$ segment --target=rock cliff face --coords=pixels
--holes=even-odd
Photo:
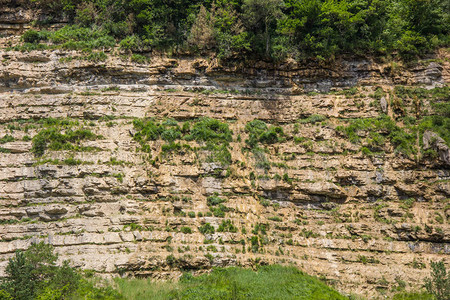
[[[0,50],[0,272],[17,249],[26,249],[33,241],[44,240],[54,245],[63,259],[70,259],[73,265],[106,274],[146,275],[155,278],[175,278],[187,269],[202,273],[213,266],[252,265],[268,263],[295,264],[309,273],[325,277],[341,291],[378,297],[407,282],[407,288],[418,288],[429,273],[429,262],[443,259],[448,263],[450,233],[449,218],[450,176],[448,152],[444,141],[430,132],[425,132],[421,143],[419,132],[410,145],[415,151],[403,154],[384,130],[373,127],[359,128],[353,138],[347,130],[355,118],[373,122],[385,112],[399,130],[407,130],[407,123],[400,115],[415,116],[424,110],[432,110],[433,97],[421,96],[419,110],[414,97],[405,97],[399,109],[395,86],[435,88],[450,82],[448,59],[424,61],[414,67],[397,68],[364,60],[341,61],[332,66],[300,65],[292,62],[274,66],[262,63],[226,67],[213,60],[194,58],[173,59],[153,57],[149,64],[135,64],[111,55],[106,62],[94,63],[77,59],[80,53],[56,50],[25,53]],[[203,142],[187,137],[202,117],[212,118],[229,125],[233,139],[224,145],[231,157],[222,157]],[[150,118],[165,128],[180,128],[181,136],[138,139],[146,134],[134,121]],[[250,134],[248,122],[256,119],[264,121],[277,139],[259,139],[257,148],[249,146]],[[383,142],[371,148],[371,133],[378,130]],[[426,148],[434,150],[437,156],[424,156]]]

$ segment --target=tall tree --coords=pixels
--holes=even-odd
[[[265,53],[267,57],[270,55],[270,44],[271,36],[270,38],[271,27],[276,25],[276,20],[282,16],[282,12],[281,10],[284,6],[284,0],[244,0],[243,9],[243,15],[245,20],[247,24],[253,32],[257,32],[262,30],[264,32],[265,48]]]
[[[201,50],[207,49],[210,50],[214,45],[214,22],[213,17],[210,12],[209,13],[203,5],[200,8],[199,12],[195,21],[191,28],[190,34],[187,41],[189,45],[193,46]]]

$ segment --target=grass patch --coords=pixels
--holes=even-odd
[[[86,151],[91,150],[90,148],[81,146],[81,142],[85,140],[95,140],[101,138],[89,130],[79,125],[78,121],[67,119],[47,119],[42,121],[43,129],[40,130],[38,134],[33,137],[32,142],[32,152],[38,157],[43,155],[47,149],[58,151],[59,150],[63,150]],[[72,127],[78,127],[75,129]]]
[[[355,119],[350,121],[350,124],[346,126],[338,126],[336,129],[341,132],[353,143],[364,143],[365,145],[361,150],[366,154],[383,150],[386,140],[388,140],[395,146],[395,152],[402,153],[408,156],[418,153],[415,147],[416,134],[414,129],[408,131],[404,128],[399,127],[390,117],[384,115],[377,118]]]
[[[177,121],[170,119],[159,121],[152,119],[134,119],[133,124],[137,132],[134,136],[134,139],[139,142],[144,152],[150,152],[150,148],[147,142],[161,139],[167,142],[162,147],[162,153],[184,153],[192,149],[189,145],[176,142],[180,140],[195,141],[200,145],[200,150],[203,150],[206,155],[205,160],[209,162],[217,162],[224,166],[231,164],[231,154],[229,150],[229,143],[232,139],[232,133],[227,124],[218,120],[210,118],[203,118],[193,122],[193,126],[188,122],[183,123],[180,128]]]
[[[213,270],[211,274],[194,277],[189,274],[184,274],[178,283],[153,283],[145,279],[115,279],[118,289],[126,299],[244,299],[306,299],[337,300],[346,298],[316,278],[307,275],[294,267],[285,267],[277,265],[259,267],[256,272],[248,269],[238,268],[218,268]]]

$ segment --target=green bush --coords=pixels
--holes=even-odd
[[[231,221],[232,220],[223,220],[221,224],[219,226],[217,230],[217,232],[230,232],[235,233],[239,230],[238,229]]]
[[[218,205],[227,201],[227,200],[216,195],[212,195],[207,198],[207,205],[210,206],[214,206]]]
[[[362,140],[360,135],[366,135],[365,139],[368,146],[367,150],[363,149],[367,154],[371,154],[371,151],[383,150],[385,137],[387,137],[394,146],[396,152],[402,153],[409,156],[417,152],[415,145],[416,136],[414,132],[408,132],[403,128],[399,127],[390,117],[384,115],[378,118],[371,118],[351,120],[349,126],[340,126],[335,128],[349,138],[350,142],[354,143],[358,143]]]
[[[431,265],[432,270],[431,274],[431,278],[427,278],[425,282],[425,286],[428,292],[434,295],[437,300],[450,300],[450,272],[447,272],[444,261],[434,262],[432,260]]]
[[[50,34],[49,40],[55,44],[59,44],[62,48],[70,50],[97,49],[109,49],[114,47],[116,43],[115,39],[111,36],[105,31],[94,28],[81,27],[77,25],[68,25]]]
[[[318,115],[314,114],[305,119],[301,119],[297,121],[301,124],[309,124],[307,123],[314,124],[326,120],[326,117],[322,115]]]
[[[105,52],[93,52],[88,55],[84,57],[85,60],[95,62],[99,62],[106,61],[108,57]]]
[[[124,38],[119,44],[120,48],[123,50],[135,52],[146,52],[151,50],[151,44],[147,42],[149,41],[143,40],[138,36],[134,35]]]
[[[210,211],[212,212],[215,217],[221,218],[225,217],[225,213],[229,210],[227,207],[222,204],[218,204],[220,205],[214,207],[210,207]]]
[[[209,118],[204,118],[197,122],[196,122],[191,130],[190,136],[195,140],[199,142],[213,143],[217,145],[227,145],[232,139],[232,133],[229,128],[227,124],[215,119]]]
[[[10,135],[7,134],[5,135],[1,138],[0,139],[0,144],[2,144],[14,141],[15,140],[14,137],[13,137]]]
[[[249,133],[249,137],[246,141],[247,144],[251,149],[257,147],[258,143],[269,144],[273,144],[282,141],[282,136],[284,135],[283,131],[281,127],[273,126],[268,127],[263,121],[259,120],[254,120],[247,123],[244,129]]]
[[[215,217],[221,218],[225,217],[225,214],[229,209],[221,203],[227,202],[226,201],[226,199],[221,198],[216,195],[212,195],[214,196],[209,196],[207,199],[207,205],[209,206],[210,210]]]
[[[134,62],[141,64],[144,64],[149,62],[149,59],[145,56],[137,54],[132,54],[131,57],[131,61]]]
[[[171,118],[160,123],[154,120],[141,120],[137,119],[132,122],[137,132],[133,138],[140,143],[143,148],[147,146],[147,141],[156,140],[160,138],[168,143],[162,146],[162,152],[173,152],[185,150],[192,150],[190,146],[186,144],[173,143],[180,138],[189,141],[194,140],[201,144],[200,150],[204,150],[207,154],[206,160],[209,162],[216,162],[220,163],[224,166],[231,164],[231,154],[229,150],[229,143],[232,138],[232,133],[229,129],[228,125],[215,119],[207,118],[203,118],[194,123],[194,127],[190,128],[190,123],[184,123],[181,129],[176,121]]]
[[[96,288],[79,274],[65,261],[59,267],[56,263],[58,257],[54,252],[53,246],[41,242],[36,244],[32,244],[26,251],[18,251],[14,257],[10,259],[5,271],[7,276],[2,282],[0,286],[0,299],[4,300],[8,299],[8,295],[13,299],[23,300],[34,299],[42,300],[46,299],[85,299],[88,295],[92,296],[96,294],[96,298],[88,298],[91,299],[122,299],[121,295],[110,288]]]
[[[184,226],[180,228],[180,231],[185,234],[190,234],[192,233],[192,229],[190,227],[186,227]]]
[[[72,121],[56,120],[48,120],[49,124],[44,122],[44,128],[40,130],[38,134],[33,137],[32,142],[32,152],[37,156],[42,156],[46,149],[57,150],[83,150],[79,143],[84,140],[94,140],[100,137],[91,132],[90,129],[80,128],[72,130],[73,123],[69,123]],[[64,129],[65,133],[61,133]]]
[[[34,30],[28,30],[23,34],[22,38],[25,43],[36,43],[40,41],[41,40],[41,36],[39,32]]]
[[[282,222],[282,219],[278,216],[272,216],[274,217],[270,217],[267,219],[277,222]]]
[[[215,229],[214,228],[210,223],[207,223],[197,228],[200,230],[198,231],[205,235],[208,234],[213,234],[215,233]]]

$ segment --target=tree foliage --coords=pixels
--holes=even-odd
[[[348,53],[380,55],[397,54],[406,59],[410,59],[428,52],[440,46],[450,45],[450,1],[446,0],[251,0],[173,0],[169,1],[155,0],[32,0],[57,16],[64,13],[81,32],[83,27],[116,39],[124,49],[134,51],[148,51],[156,49],[167,49],[197,52],[214,51],[222,58],[232,58],[240,55],[270,59],[283,59],[289,56],[299,59],[311,58],[324,59]],[[32,43],[43,38],[36,32],[29,32],[23,39]]]
[[[6,276],[0,283],[0,300],[25,300],[36,299],[40,300],[79,299],[123,299],[120,295],[110,288],[101,289],[95,287],[78,273],[70,266],[68,261],[64,261],[60,267],[57,263],[58,255],[54,253],[54,249],[51,245],[42,242],[31,245],[26,251],[17,251],[14,257],[10,258],[6,270]]]

